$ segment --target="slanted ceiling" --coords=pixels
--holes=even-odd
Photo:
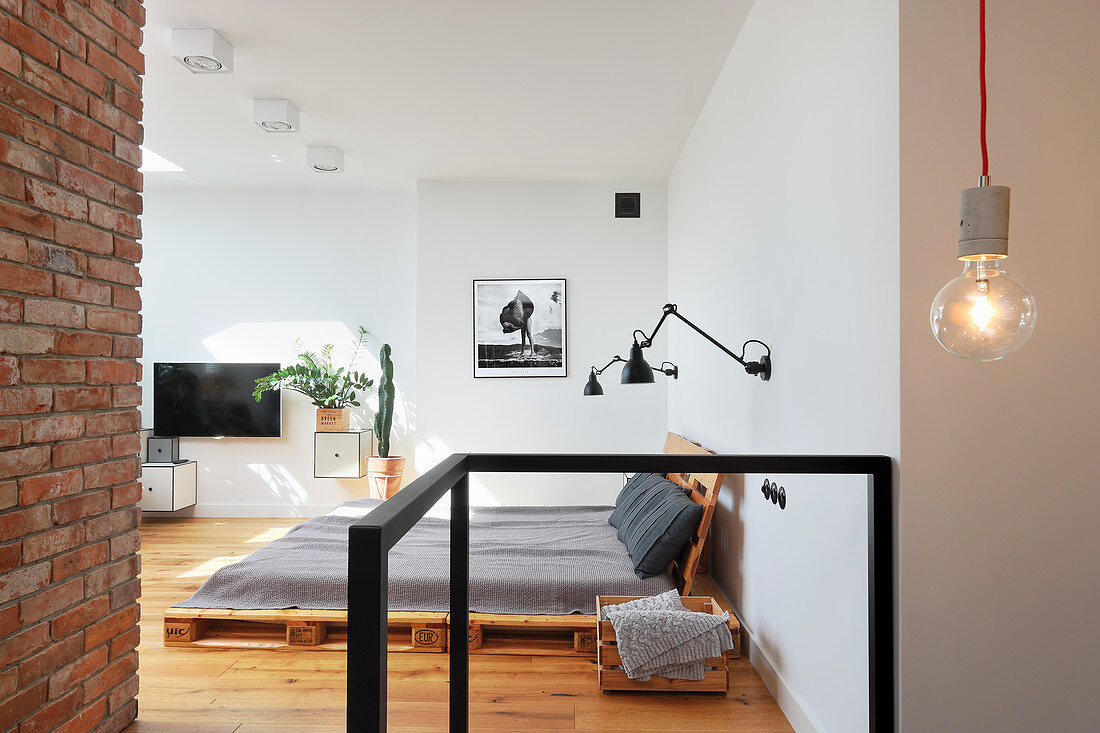
[[[417,180],[480,179],[599,180],[666,180],[752,4],[750,0],[697,0],[672,3],[661,0],[476,0],[332,0],[304,3],[295,1],[151,0],[143,49],[147,56],[145,87],[146,146],[186,169],[186,173],[149,173],[146,186],[229,187],[345,186],[375,188],[411,188]],[[172,27],[215,27],[236,47],[233,75],[194,76],[168,55]],[[301,134],[264,134],[251,121],[252,97],[287,97],[301,110]],[[305,167],[306,144],[337,144],[347,155],[347,172],[325,177]]]

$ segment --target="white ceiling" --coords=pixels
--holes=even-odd
[[[410,188],[420,179],[573,180],[666,180],[752,4],[752,0],[234,0],[149,0],[144,47],[148,72],[144,83],[146,146],[186,169],[185,173],[146,173],[146,186]],[[227,75],[193,75],[169,55],[170,28],[214,27],[235,46],[234,73]],[[251,98],[286,97],[301,110],[301,133],[265,134],[251,120]],[[317,174],[304,164],[307,144],[335,144],[346,153],[345,174]]]

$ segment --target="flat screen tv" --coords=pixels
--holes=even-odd
[[[279,363],[158,363],[154,364],[153,392],[154,434],[158,436],[203,437],[281,437],[281,402],[279,392],[266,392],[258,403],[252,397],[256,379],[268,375],[281,368]]]

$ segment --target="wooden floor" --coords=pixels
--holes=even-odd
[[[127,733],[334,733],[344,730],[346,654],[322,651],[251,651],[163,647],[161,640],[164,608],[190,595],[217,567],[236,561],[283,534],[300,520],[281,519],[153,519],[143,525],[139,717]],[[701,694],[656,695],[625,693],[602,695],[597,688],[594,660],[568,657],[471,656],[471,731],[545,732],[562,731],[677,731],[697,729],[767,733],[792,729],[747,659],[731,660],[731,688],[727,697]],[[389,654],[389,718],[391,731],[423,733],[447,730],[447,660],[444,654]]]

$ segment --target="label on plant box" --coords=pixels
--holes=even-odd
[[[344,432],[348,431],[350,423],[350,410],[346,408],[342,409],[317,409],[316,414],[316,430],[319,432]]]

